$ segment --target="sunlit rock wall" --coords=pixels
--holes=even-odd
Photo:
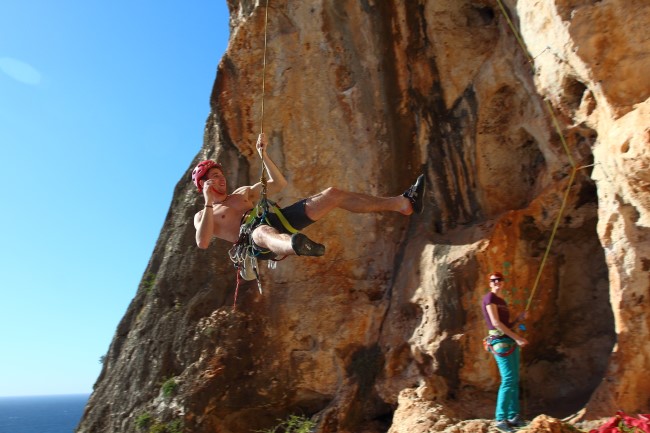
[[[480,343],[486,332],[480,309],[489,271],[500,270],[506,275],[507,297],[515,312],[530,307],[526,335],[531,343],[522,353],[522,384],[525,415],[565,416],[581,410],[585,419],[611,415],[618,409],[647,412],[650,408],[649,277],[650,260],[649,145],[650,43],[647,30],[650,7],[644,0],[506,1],[503,9],[493,0],[315,1],[269,1],[266,68],[264,64],[265,7],[256,2],[230,0],[231,44],[218,67],[203,146],[178,186],[157,246],[133,301],[119,325],[78,432],[131,432],[182,425],[190,432],[240,433],[270,428],[293,412],[314,418],[318,432],[429,432],[459,423],[466,432],[481,426],[462,420],[492,418],[499,379],[495,364]],[[275,200],[285,205],[330,186],[385,196],[400,194],[423,171],[427,180],[426,208],[422,215],[376,214],[355,215],[337,210],[304,232],[327,245],[323,258],[289,258],[262,274],[262,295],[254,282],[241,285],[234,310],[235,272],[227,256],[228,243],[216,240],[206,251],[195,248],[192,216],[203,204],[189,180],[189,171],[199,159],[218,158],[225,165],[230,185],[256,183],[261,169],[253,144],[262,127],[271,144],[269,153],[291,183]],[[508,23],[505,12],[521,37],[522,47]]]

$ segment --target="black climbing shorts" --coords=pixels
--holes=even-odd
[[[309,218],[306,214],[305,208],[307,199],[303,199],[289,206],[280,209],[280,211],[292,227],[299,231],[307,227],[315,222]],[[262,225],[268,225],[276,229],[281,233],[292,234],[283,225],[279,218],[274,213],[270,212],[267,216],[268,221],[261,221],[255,225],[254,229]],[[267,259],[273,259],[277,256],[268,250],[260,247],[251,240],[254,248],[258,254],[257,258],[262,260]]]
[[[287,220],[292,227],[299,231],[314,223],[306,214],[305,208],[307,199],[303,199],[287,207],[280,209],[281,213]],[[282,233],[292,234],[282,225],[282,223],[274,213],[269,213],[267,217],[269,221],[269,225],[277,229]]]

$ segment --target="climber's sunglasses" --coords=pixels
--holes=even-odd
[[[490,282],[502,282],[503,280],[503,278],[490,278]]]

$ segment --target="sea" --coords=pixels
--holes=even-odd
[[[89,394],[80,394],[76,395],[37,396],[5,397],[0,397],[0,433],[73,433],[80,421],[86,404],[89,398]]]

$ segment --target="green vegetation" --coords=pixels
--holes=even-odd
[[[165,424],[163,423],[159,423],[157,422],[150,428],[148,433],[166,433]]]
[[[166,433],[181,433],[183,432],[184,424],[182,420],[178,419],[167,423],[167,427]]]
[[[150,293],[155,283],[156,278],[156,274],[154,273],[149,273],[143,278],[142,283],[142,287],[147,291],[145,292]]]
[[[201,332],[203,335],[209,338],[210,338],[217,332],[217,328],[213,326],[206,326]]]
[[[179,419],[172,421],[167,423],[157,422],[150,427],[148,433],[182,433],[184,428],[183,421]]]
[[[138,429],[147,433],[183,433],[184,424],[182,419],[178,419],[165,423],[156,420],[147,412],[140,415],[136,418],[136,425]]]
[[[138,429],[142,430],[146,430],[151,424],[153,420],[152,416],[147,412],[145,412],[137,417],[136,420],[136,425]]]
[[[174,395],[178,387],[178,384],[175,377],[170,377],[164,381],[161,388],[162,388],[162,392],[165,397],[170,397]]]
[[[277,420],[281,423],[270,429],[258,431],[258,433],[311,433],[316,426],[315,422],[305,416],[291,415],[285,420]]]

